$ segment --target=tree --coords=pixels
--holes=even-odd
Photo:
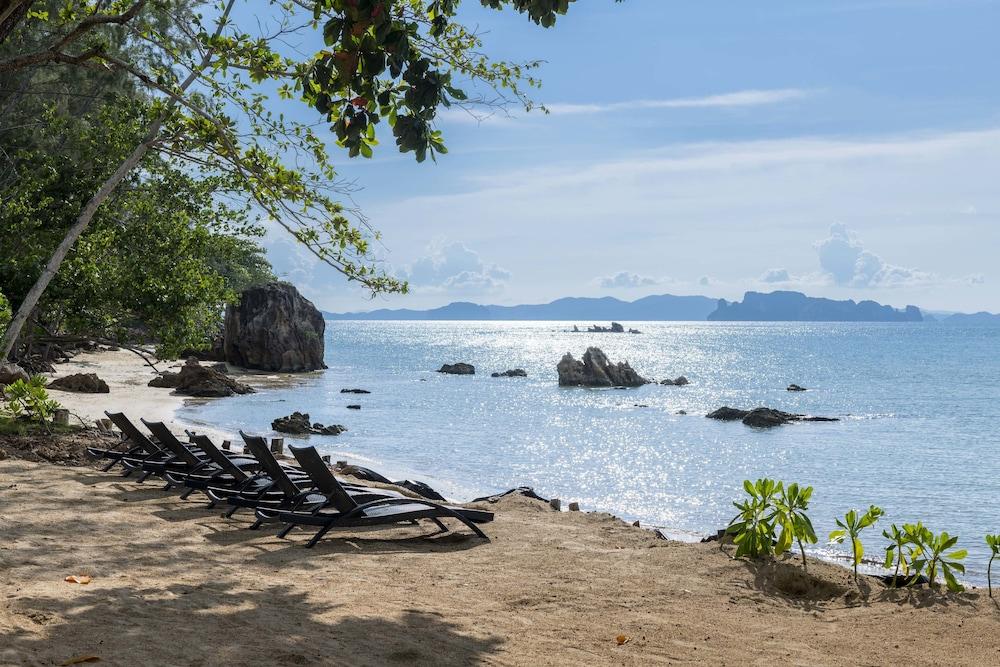
[[[106,200],[130,174],[141,168],[149,152],[171,156],[206,176],[231,177],[244,197],[320,259],[374,292],[406,291],[406,285],[386,273],[370,259],[370,243],[379,237],[364,218],[340,205],[334,167],[324,141],[309,123],[294,122],[267,109],[261,84],[275,86],[283,99],[298,98],[315,108],[330,124],[338,144],[352,156],[371,157],[377,144],[376,129],[385,118],[400,151],[413,152],[418,162],[446,151],[441,133],[433,127],[438,107],[473,103],[452,77],[481,83],[530,107],[521,86],[534,83],[527,73],[538,63],[494,62],[480,52],[481,39],[454,19],[461,0],[270,0],[274,22],[255,35],[232,21],[235,0],[225,0],[207,22],[191,8],[203,5],[165,0],[158,4],[173,20],[159,23],[145,1],[132,3],[67,2],[60,12],[34,13],[52,37],[44,47],[0,60],[0,73],[40,66],[102,67],[126,72],[155,96],[148,125],[132,151],[108,175],[86,203],[22,301],[0,346],[0,358],[6,358],[26,321],[69,252]],[[480,0],[494,9],[510,7],[547,28],[572,0]],[[320,27],[327,47],[303,61],[280,53],[280,45],[289,35]],[[108,35],[125,35],[126,49],[108,47]],[[31,13],[15,30],[31,22]]]

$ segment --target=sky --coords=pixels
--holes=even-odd
[[[683,3],[654,0],[579,0],[547,31],[512,11],[498,12],[466,0],[461,19],[482,31],[488,54],[511,60],[541,59],[542,88],[531,95],[551,111],[477,117],[453,108],[440,116],[449,152],[434,164],[396,153],[389,136],[372,160],[337,158],[338,174],[358,186],[353,199],[383,236],[378,257],[393,274],[410,281],[411,294],[376,297],[311,259],[288,238],[274,233],[266,241],[275,270],[323,309],[334,311],[434,307],[454,301],[505,304],[546,302],[564,296],[612,296],[630,300],[654,293],[697,294],[737,300],[746,290],[795,289],[818,297],[866,299],[933,310],[1000,311],[1000,186],[1000,79],[999,0],[741,0]]]

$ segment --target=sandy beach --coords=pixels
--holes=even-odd
[[[888,590],[866,578],[861,591],[843,567],[811,560],[807,577],[796,560],[762,565],[734,560],[716,545],[670,542],[606,514],[553,511],[546,504],[519,496],[479,505],[496,512],[496,520],[484,527],[493,541],[481,542],[454,524],[452,533],[436,534],[428,526],[335,532],[314,549],[306,549],[301,531],[279,540],[272,527],[250,532],[248,513],[228,520],[193,497],[184,502],[154,482],[143,484],[89,467],[21,460],[12,449],[0,463],[0,563],[0,665],[49,665],[94,656],[103,664],[250,665],[261,663],[363,665],[402,664],[785,664],[808,665],[953,664],[982,665],[1000,663],[1000,605],[975,588],[961,594]],[[127,397],[126,412],[168,419],[181,398],[144,386],[150,372],[129,352],[82,355],[59,371],[96,370],[111,386],[111,394],[85,396],[60,392],[58,398],[78,414],[92,416]],[[66,583],[70,575],[89,575],[88,584]]]

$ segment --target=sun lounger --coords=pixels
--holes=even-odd
[[[314,447],[293,447],[289,448],[304,471],[308,473],[318,489],[323,489],[324,502],[318,504],[314,498],[302,498],[296,508],[278,513],[277,519],[288,524],[280,533],[278,537],[285,537],[294,526],[312,526],[320,528],[305,546],[312,547],[331,529],[345,527],[392,525],[430,518],[441,530],[448,530],[440,519],[451,518],[459,521],[484,540],[489,539],[476,524],[492,521],[493,512],[443,505],[427,500],[408,498],[383,498],[360,503],[346,491],[326,465]]]

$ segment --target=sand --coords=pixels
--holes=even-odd
[[[93,655],[112,665],[321,665],[618,664],[977,665],[1000,664],[1000,607],[979,590],[960,595],[888,591],[873,583],[862,598],[847,569],[813,561],[807,578],[793,561],[762,566],[733,560],[715,545],[670,542],[604,514],[556,512],[543,503],[516,496],[485,506],[496,512],[496,520],[485,527],[493,541],[476,540],[456,524],[452,533],[434,535],[432,526],[333,533],[314,549],[305,549],[305,533],[296,531],[286,540],[276,539],[273,528],[250,532],[248,514],[228,521],[199,501],[88,468],[6,459],[0,469],[0,665],[54,664]],[[90,575],[90,584],[66,583],[67,575]]]

